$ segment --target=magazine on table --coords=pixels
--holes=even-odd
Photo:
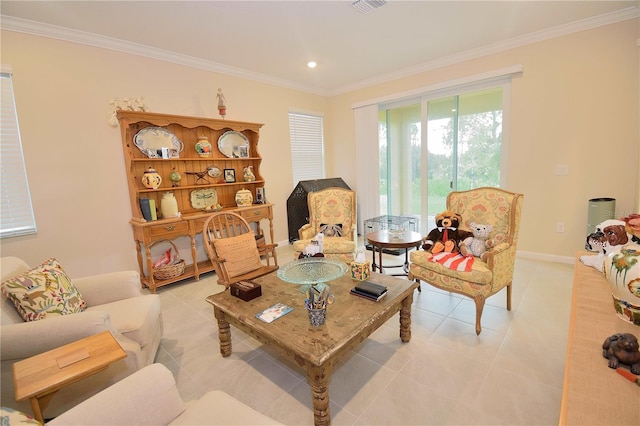
[[[256,314],[257,318],[265,322],[270,323],[293,310],[294,308],[281,303],[278,303]]]

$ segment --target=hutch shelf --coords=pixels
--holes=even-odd
[[[236,206],[236,193],[240,190],[249,190],[255,202],[256,198],[256,189],[265,187],[265,183],[260,172],[261,157],[258,151],[259,131],[263,124],[143,112],[119,110],[117,115],[120,126],[132,215],[131,222],[142,283],[154,293],[157,287],[193,277],[198,280],[200,274],[215,270],[210,262],[197,260],[196,234],[200,234],[205,220],[215,207],[241,214],[249,223],[255,223],[257,236],[265,236],[259,222],[264,219],[269,221],[269,236],[273,243],[273,205],[268,203],[240,207]],[[159,280],[154,277],[150,246],[157,241],[172,240],[182,236],[189,236],[191,244],[191,264],[185,258],[186,268],[182,274],[169,279]],[[160,211],[162,196],[168,192],[173,193],[181,216],[162,218]],[[142,177],[149,168],[155,169],[162,179],[160,186],[154,190],[143,186]],[[140,204],[141,199],[154,200],[157,211],[157,220],[145,220]],[[233,141],[247,139],[236,146],[228,146],[226,136],[219,145],[220,137],[234,134]],[[182,176],[175,187],[170,178],[173,171]],[[244,182],[244,172],[249,167],[255,178]],[[160,132],[160,138],[147,138],[146,133]],[[135,138],[142,129],[146,129],[144,138]],[[203,140],[207,147],[204,156],[201,148]],[[224,178],[231,171],[234,179]]]

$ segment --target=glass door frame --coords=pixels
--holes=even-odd
[[[502,120],[501,154],[500,171],[500,181],[499,186],[503,188],[507,187],[508,175],[508,162],[510,127],[510,120],[511,78],[501,81],[492,80],[467,84],[462,86],[452,87],[427,93],[421,96],[415,96],[397,101],[379,104],[378,108],[379,112],[420,103],[421,126],[420,175],[420,194],[428,194],[428,126],[428,102],[443,98],[462,95],[491,88],[502,88],[502,103],[503,107]],[[420,232],[425,234],[435,225],[429,220],[428,211],[428,197],[422,196],[420,202]],[[458,160],[453,158],[455,168]],[[378,199],[380,199],[380,191],[378,190]],[[387,203],[387,212],[389,207]]]

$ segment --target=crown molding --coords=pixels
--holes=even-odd
[[[356,84],[332,89],[326,89],[299,84],[285,79],[276,78],[223,64],[123,40],[5,15],[0,15],[1,29],[83,44],[149,58],[264,83],[317,95],[329,97],[402,78],[522,46],[606,25],[640,17],[640,9],[636,6],[593,17],[503,41],[407,68],[373,78],[360,81]]]
[[[452,65],[492,54],[566,35],[640,17],[640,7],[631,7],[614,12],[593,17],[518,37],[474,49],[407,68],[373,78],[360,81],[356,84],[342,87],[329,91],[329,96],[333,96],[407,77],[443,67]]]
[[[146,45],[105,36],[34,21],[0,14],[1,29],[92,46],[176,64],[260,82],[323,96],[329,96],[325,90],[296,83],[289,80],[276,78],[262,74],[191,56],[156,48]]]

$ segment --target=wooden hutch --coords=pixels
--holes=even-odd
[[[205,220],[213,212],[202,207],[196,197],[216,198],[222,209],[238,213],[255,226],[258,235],[264,235],[259,221],[263,219],[268,219],[270,239],[273,243],[273,205],[268,203],[236,207],[236,192],[245,189],[250,191],[255,202],[257,188],[264,188],[265,183],[260,172],[261,157],[258,151],[259,131],[263,124],[143,112],[119,110],[117,115],[121,131],[132,215],[131,222],[142,283],[154,293],[157,287],[193,277],[198,281],[199,275],[214,269],[209,260],[197,262],[196,235],[201,232]],[[187,266],[182,274],[169,279],[159,280],[154,278],[151,251],[153,243],[163,240],[172,240],[182,236],[190,237],[191,244],[191,265],[188,258],[184,259]],[[180,217],[160,218],[161,198],[165,192],[172,192],[176,198]],[[145,220],[140,204],[141,197],[154,200],[158,211],[158,220]],[[168,145],[164,151],[140,137],[136,138],[140,131],[150,127],[146,133],[157,131],[164,137],[162,145]],[[150,189],[144,186],[141,177],[150,168],[154,168],[163,180],[157,189]],[[248,142],[242,147],[219,145],[220,136],[242,133]],[[210,144],[210,156],[202,155],[196,149],[196,143],[203,141],[203,136]],[[251,166],[255,177],[254,181],[243,181],[244,169]],[[178,172],[181,178],[175,187],[169,177],[171,172]],[[235,182],[225,181],[225,174],[232,169],[235,174]]]

